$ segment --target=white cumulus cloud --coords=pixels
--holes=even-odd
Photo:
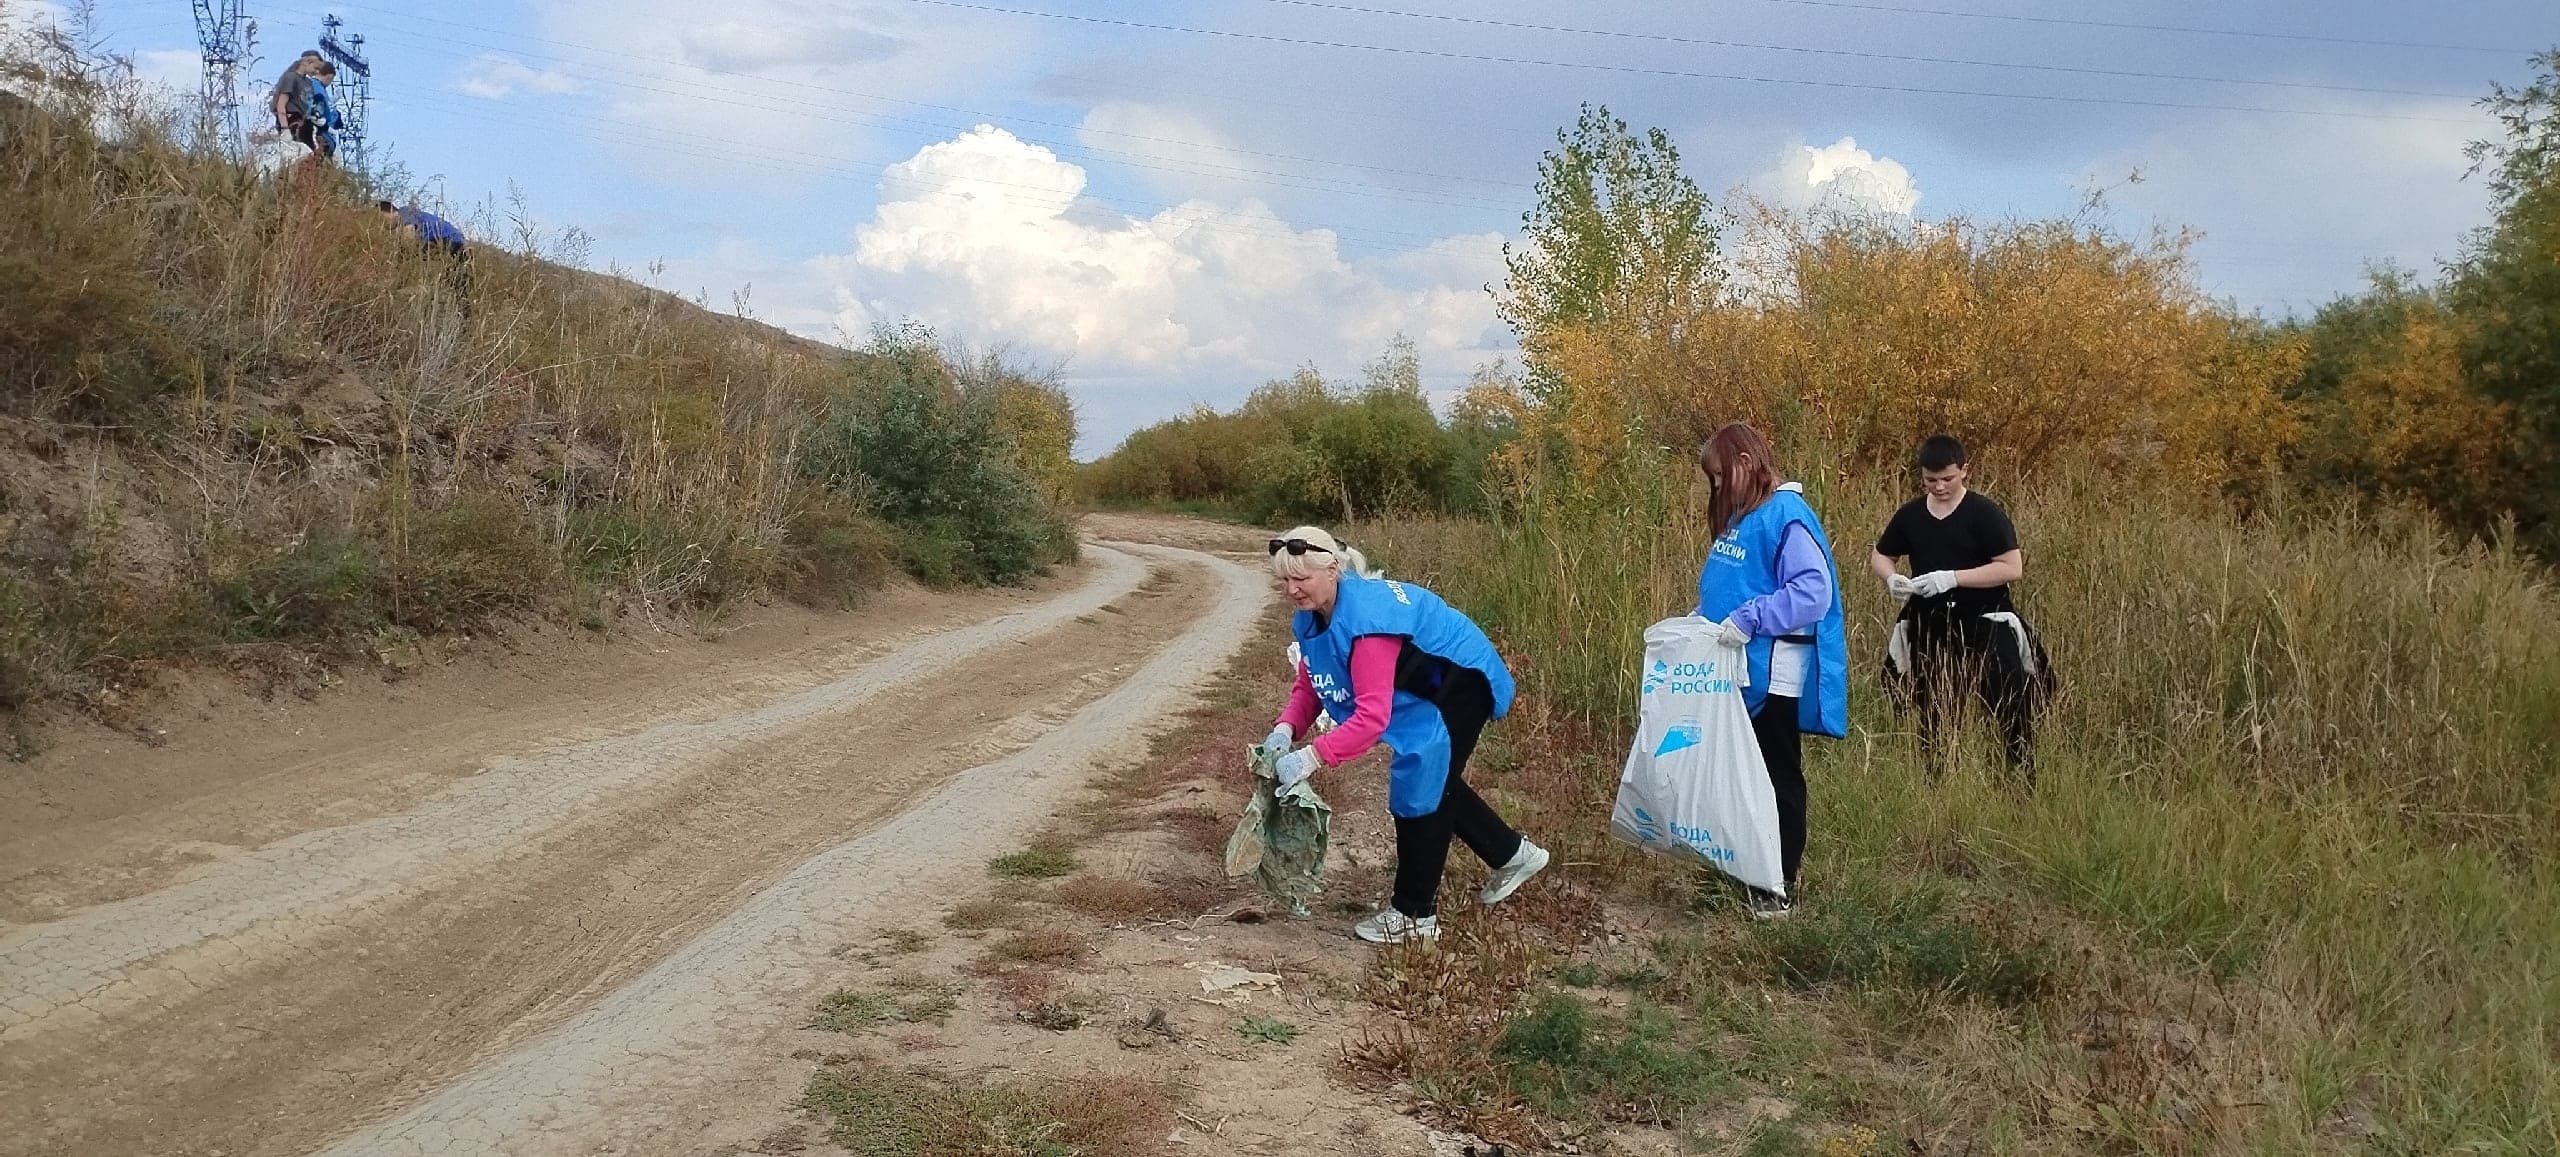
[[[548,95],[560,95],[579,91],[581,85],[576,79],[562,72],[538,69],[506,56],[492,53],[481,55],[465,65],[454,83],[454,88],[465,95],[488,100],[505,100],[521,92]]]
[[[1365,261],[1346,258],[1330,230],[1297,228],[1254,199],[1225,204],[1195,198],[1141,218],[1084,203],[1085,170],[998,128],[983,125],[889,168],[875,214],[856,230],[854,253],[830,262],[848,302],[840,323],[858,334],[873,320],[912,315],[945,330],[1069,359],[1080,370],[1122,374],[1208,371],[1270,376],[1304,361],[1343,365],[1370,356],[1399,331],[1412,337],[1427,359],[1479,356],[1496,319],[1482,285],[1500,273],[1500,237],[1449,238],[1414,253]]]
[[[1240,197],[1252,193],[1255,180],[1271,168],[1270,161],[1236,150],[1221,130],[1196,113],[1166,105],[1111,100],[1092,108],[1077,126],[1077,143],[1086,149],[1134,167],[1150,186],[1170,196]]]
[[[1800,143],[1788,148],[1776,169],[1752,182],[1755,189],[1791,208],[1818,208],[1908,216],[1915,210],[1922,193],[1910,171],[1902,163],[1861,148],[1853,137],[1845,136],[1828,145],[1817,147]]]

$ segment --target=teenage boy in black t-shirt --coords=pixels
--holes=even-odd
[[[1924,493],[1897,510],[1872,551],[1870,567],[1898,598],[1906,600],[1895,628],[1905,646],[1901,674],[1908,678],[1912,704],[1918,711],[1924,758],[1936,770],[1940,733],[1968,692],[1980,699],[1999,725],[2010,766],[2032,784],[2031,743],[2042,658],[2010,599],[2007,585],[2022,577],[2022,557],[2016,533],[2005,512],[1990,499],[1967,489],[1967,454],[1958,439],[1941,434],[1925,440],[1916,457]],[[1896,559],[1909,558],[1912,577],[1897,573]]]

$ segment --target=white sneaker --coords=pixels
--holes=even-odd
[[[1365,941],[1382,944],[1395,944],[1413,941],[1436,941],[1440,933],[1436,915],[1413,919],[1393,907],[1387,907],[1358,922],[1353,929],[1355,935]]]
[[[1551,856],[1548,851],[1528,841],[1524,837],[1518,850],[1509,862],[1494,872],[1479,894],[1480,903],[1489,906],[1501,902],[1550,863]]]

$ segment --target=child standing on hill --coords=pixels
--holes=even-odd
[[[311,155],[325,161],[335,156],[335,131],[342,123],[327,90],[335,75],[334,66],[317,50],[304,52],[282,73],[271,95],[270,106],[276,129],[311,150]]]
[[[1959,439],[1943,434],[1926,439],[1916,457],[1923,493],[1895,512],[1871,554],[1870,567],[1904,603],[1888,648],[1889,674],[1908,685],[1911,704],[1918,712],[1923,755],[1933,773],[1938,769],[1942,732],[1968,695],[1980,700],[1998,723],[2010,769],[2033,787],[2032,743],[2035,709],[2051,674],[2040,649],[2012,602],[2007,586],[2023,575],[2022,553],[2014,527],[2000,505],[1968,488],[1968,454]],[[1898,574],[1896,559],[1909,558],[1913,576]]]

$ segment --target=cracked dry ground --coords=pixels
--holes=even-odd
[[[806,1020],[838,948],[983,879],[984,863],[1050,822],[1094,772],[1145,754],[1147,733],[1178,717],[1254,628],[1270,598],[1267,578],[1202,527],[1116,519],[1102,533],[1158,540],[1090,544],[1083,561],[1028,591],[942,595],[897,591],[848,616],[762,608],[722,641],[662,639],[652,646],[557,642],[546,654],[457,660],[393,687],[354,689],[282,708],[228,700],[157,749],[81,733],[0,781],[0,1154],[150,1154],[694,1152],[727,1115],[767,1121],[778,1106],[724,1103],[740,1089],[790,1088],[801,1073],[771,1043]]]

